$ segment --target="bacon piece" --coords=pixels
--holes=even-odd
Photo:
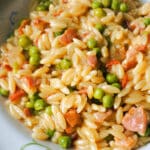
[[[28,117],[31,117],[32,115],[31,110],[28,108],[24,108],[23,110],[24,114]]]
[[[77,31],[74,29],[70,28],[68,29],[67,29],[61,37],[60,39],[60,43],[65,46],[66,45],[72,42],[74,37],[75,39],[77,36]]]
[[[137,132],[140,134],[144,134],[146,130],[148,122],[147,118],[147,114],[142,107],[132,107],[125,115],[123,118],[122,123],[125,128],[130,131]]]
[[[115,59],[111,60],[106,64],[107,69],[108,68],[110,68],[114,65],[120,64],[120,61],[119,61]]]
[[[66,120],[70,127],[74,127],[80,124],[81,120],[80,116],[76,111],[75,109],[70,109],[67,113],[66,112],[64,116]]]
[[[88,55],[87,58],[87,62],[91,67],[95,68],[98,62],[97,59],[96,55]]]
[[[26,25],[30,24],[30,20],[28,19],[26,19],[22,21],[20,27],[19,26],[18,31],[19,35],[22,35],[23,33],[23,29]]]
[[[126,73],[121,81],[121,84],[122,88],[125,88],[127,84],[129,79],[128,80],[128,75]]]
[[[18,102],[22,96],[26,95],[25,94],[24,90],[20,89],[16,91],[12,94],[10,94],[9,99],[13,102]]]

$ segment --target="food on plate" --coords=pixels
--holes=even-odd
[[[0,95],[5,97],[6,105],[11,115],[22,122],[26,127],[31,129],[32,133],[32,138],[40,140],[49,140],[60,145],[63,149],[72,148],[79,150],[131,150],[141,146],[150,141],[150,38],[150,3],[141,4],[138,0],[63,0],[56,1],[44,0],[39,0],[39,4],[30,14],[28,19],[24,19],[15,31],[13,36],[9,37],[5,43],[0,48]]]

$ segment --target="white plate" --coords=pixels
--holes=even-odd
[[[5,108],[3,104],[4,99],[0,98],[0,150],[20,150],[21,146],[32,141],[30,133],[29,134],[30,131],[25,128],[22,124],[12,118],[8,113]],[[6,0],[0,0],[0,20],[4,19],[5,18],[4,22],[2,21],[0,21],[0,42],[6,38],[7,33],[6,33],[10,27],[12,28],[16,25],[12,22],[18,20],[18,18],[22,15],[26,15],[27,9],[26,10],[24,6],[28,4],[27,3],[31,2],[31,0],[15,0],[15,4],[16,2],[15,6],[14,3],[10,5],[8,3],[12,2],[14,1]],[[41,142],[45,144],[43,145],[48,145],[51,149],[52,150],[60,150],[62,149],[58,146],[52,143],[48,142]],[[44,148],[33,146],[30,147],[25,150],[45,150]],[[139,149],[140,150],[150,150],[150,144],[147,145]],[[12,24],[9,23],[10,19],[10,15],[12,15],[11,18]],[[17,13],[19,10],[23,10],[22,13]],[[2,3],[5,4],[6,7],[2,7]],[[143,0],[144,2],[149,1],[150,3],[150,0]],[[6,8],[7,12],[2,9]],[[15,11],[12,10],[16,7]],[[5,19],[8,18],[5,16],[8,16],[9,19]],[[6,12],[4,17],[4,12]],[[5,26],[5,30],[4,27],[4,25]]]

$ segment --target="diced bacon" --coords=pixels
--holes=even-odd
[[[50,24],[49,23],[45,21],[40,19],[41,18],[37,18],[34,20],[33,21],[34,26],[41,30],[41,31],[48,27]]]
[[[77,36],[77,31],[74,29],[70,28],[68,29],[67,29],[61,37],[60,39],[60,43],[65,46],[66,45],[72,42],[74,37],[75,39]]]
[[[91,67],[95,68],[98,62],[96,55],[88,55],[87,58],[87,62]]]
[[[26,19],[22,21],[20,27],[19,26],[18,31],[19,35],[22,35],[23,33],[23,29],[26,25],[30,24],[30,20],[28,19]]]
[[[142,107],[132,107],[125,115],[123,118],[122,123],[125,128],[130,131],[137,132],[140,134],[144,134],[146,130],[148,122],[147,118],[147,114]]]
[[[125,88],[127,84],[129,79],[128,80],[128,75],[126,73],[121,81],[121,84],[122,88]]]
[[[75,130],[73,127],[69,126],[65,129],[65,132],[68,134],[72,134]]]
[[[110,60],[106,65],[107,68],[110,68],[114,65],[120,64],[120,61],[113,59],[114,60]]]
[[[147,45],[137,45],[135,49],[140,52],[144,52],[143,53],[146,51],[147,47]]]
[[[100,123],[101,123],[110,116],[111,116],[112,112],[113,111],[109,110],[106,112],[95,112],[93,115],[94,119],[95,117],[95,122]]]
[[[35,88],[36,84],[35,85],[35,80],[30,76],[26,76],[22,78],[23,80],[27,85],[30,89]]]
[[[24,108],[23,110],[24,114],[28,117],[31,117],[32,115],[31,110],[28,108]]]
[[[66,112],[64,116],[66,120],[70,127],[74,127],[80,124],[81,120],[80,116],[76,111],[75,109],[70,109],[67,113]]]
[[[4,64],[4,68],[8,71],[12,71],[12,69],[10,65],[6,64]]]
[[[118,146],[122,148],[123,149],[127,149],[125,150],[131,149],[135,147],[137,143],[137,136],[131,135],[133,136],[129,136],[124,139],[119,139],[115,137],[115,144],[118,148]]]
[[[132,47],[130,47],[126,53],[126,57],[123,63],[123,66],[125,70],[127,70],[135,66],[137,62],[136,57],[136,56],[138,52]]]
[[[9,99],[13,102],[18,102],[19,101],[21,97],[25,96],[25,94],[24,90],[20,89],[16,91],[14,92],[16,93],[10,94]]]

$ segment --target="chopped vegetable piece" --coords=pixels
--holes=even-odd
[[[42,5],[38,5],[36,8],[36,11],[44,11],[48,10],[47,6]]]
[[[128,10],[128,5],[125,3],[121,3],[120,6],[120,11],[123,12],[127,12]]]
[[[9,95],[9,91],[4,89],[0,87],[0,95],[7,97]]]
[[[25,35],[23,35],[19,38],[18,42],[18,45],[22,47],[24,49],[28,49],[28,48],[32,43],[30,39]]]
[[[103,97],[105,93],[104,93],[103,89],[99,88],[96,88],[94,91],[93,97],[96,99],[101,100]]]
[[[132,107],[125,115],[123,118],[122,123],[125,128],[130,131],[137,132],[142,135],[144,135],[145,131],[146,133],[147,123],[148,125],[147,115],[143,108],[141,107]]]
[[[100,18],[104,17],[105,15],[106,17],[106,12],[101,8],[97,8],[95,9],[94,10],[94,15]]]
[[[113,0],[101,0],[103,6],[106,7],[110,7],[111,5],[111,1]]]
[[[60,63],[60,68],[63,69],[69,69],[72,65],[71,61],[68,59],[62,59]]]
[[[60,31],[54,32],[54,37],[56,37],[62,35],[64,32],[64,30]]]
[[[54,136],[55,130],[48,129],[46,132],[46,133],[50,139],[51,138]]]
[[[114,97],[112,95],[108,94],[107,94],[102,98],[103,106],[106,108],[111,108],[113,106],[114,102]]]
[[[108,73],[106,76],[106,81],[110,84],[118,82],[118,79],[116,75],[111,73]]]
[[[64,116],[68,124],[72,127],[74,127],[80,124],[81,120],[80,116],[76,111],[75,109],[70,109],[67,113],[66,112]]]
[[[52,107],[51,106],[47,106],[45,110],[45,111],[48,115],[52,115],[53,114],[52,111]]]
[[[75,130],[75,128],[68,126],[65,130],[66,134],[72,134]]]
[[[90,38],[87,42],[88,49],[89,47],[91,49],[96,47],[97,46],[97,42],[94,38]]]
[[[25,94],[24,90],[20,89],[14,92],[14,93],[9,95],[9,99],[13,102],[18,102],[16,101],[20,100],[21,97],[25,95]]]
[[[45,106],[45,103],[43,99],[39,99],[35,101],[34,105],[34,109],[38,111],[43,110]]]
[[[113,83],[112,86],[117,87],[115,88],[121,89],[121,87],[120,83]]]
[[[103,5],[98,1],[94,0],[91,5],[92,8],[95,9],[101,7]]]
[[[58,141],[59,145],[63,148],[69,148],[71,145],[71,138],[68,136],[60,136],[58,139]]]

